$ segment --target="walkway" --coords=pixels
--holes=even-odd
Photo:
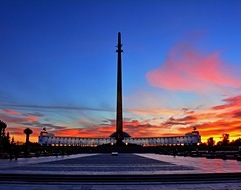
[[[155,154],[120,154],[117,156],[112,156],[109,154],[80,154],[78,155],[52,157],[30,158],[23,158],[16,160],[0,160],[0,180],[1,184],[0,189],[9,189],[13,190],[18,189],[49,189],[53,190],[58,189],[88,189],[92,190],[103,189],[128,189],[132,190],[137,189],[211,189],[241,189],[241,162],[234,160],[208,159],[204,158],[181,157],[177,157]]]
[[[10,190],[8,189],[15,190],[44,190],[48,189],[55,190],[240,190],[241,188],[241,182],[232,182],[228,183],[218,181],[220,182],[206,183],[186,183],[182,184],[176,183],[148,183],[119,183],[105,184],[101,183],[97,184],[85,183],[70,183],[72,184],[60,183],[56,184],[50,183],[46,184],[38,183],[10,183],[12,184],[1,183],[0,190]]]

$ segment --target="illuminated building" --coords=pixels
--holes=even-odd
[[[196,144],[201,142],[201,137],[196,129],[192,132],[188,133],[183,136],[165,137],[151,137],[145,138],[143,137],[133,138],[127,133],[123,131],[123,120],[122,97],[122,64],[121,53],[123,52],[122,48],[121,39],[121,34],[119,31],[118,36],[118,41],[117,48],[116,52],[118,53],[117,66],[117,91],[116,114],[116,131],[107,138],[95,138],[73,137],[65,137],[55,136],[49,133],[45,129],[40,133],[39,140],[39,144],[50,146],[50,145],[57,146],[55,145],[64,146],[96,146],[106,144],[116,145],[120,146],[124,145],[133,144],[145,146],[171,145],[178,145],[182,144],[185,145],[189,145]]]

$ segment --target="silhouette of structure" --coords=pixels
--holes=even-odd
[[[118,39],[117,50],[116,49],[117,55],[117,93],[116,112],[116,132],[113,133],[109,136],[116,139],[116,145],[123,145],[123,141],[124,137],[130,137],[129,133],[123,132],[123,118],[122,99],[122,60],[121,53],[123,52],[122,48],[121,39],[121,34],[119,31],[118,35]]]
[[[155,137],[125,137],[125,132],[123,132],[123,140],[122,142],[127,145],[132,144],[144,146],[157,146],[178,145],[193,145],[201,142],[201,137],[198,131],[194,131],[187,133],[184,135],[177,136]],[[56,136],[52,133],[50,133],[46,131],[41,131],[40,134],[38,142],[42,145],[51,146],[97,146],[109,144],[113,145],[116,144],[116,138],[114,137],[98,138],[80,137],[72,136],[74,137],[60,136]]]
[[[25,156],[28,157],[29,153],[29,137],[31,133],[32,135],[33,131],[31,129],[27,128],[23,131],[26,135],[26,143],[25,152]]]
[[[94,146],[105,145],[107,144],[120,146],[125,145],[132,144],[144,146],[148,146],[171,145],[176,145],[183,144],[187,145],[196,144],[201,142],[201,137],[198,131],[195,130],[182,136],[162,137],[141,137],[133,138],[127,133],[123,131],[123,120],[122,97],[122,60],[121,53],[123,52],[122,48],[121,39],[121,34],[119,31],[118,35],[117,54],[117,91],[116,114],[116,131],[106,138],[95,138],[73,137],[66,137],[54,136],[54,134],[46,132],[46,129],[40,132],[39,141],[40,144],[49,146],[51,145],[56,146],[54,145],[73,146]]]
[[[117,132],[116,139],[116,144],[120,145],[120,144],[124,143],[122,142],[123,138],[123,118],[122,111],[123,113],[122,106],[122,64],[121,53],[123,52],[122,48],[121,39],[121,34],[119,31],[118,36],[118,41],[117,48],[116,52],[118,53],[118,57],[117,66],[118,67],[117,72],[117,99],[116,116],[116,134]]]

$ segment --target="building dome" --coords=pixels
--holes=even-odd
[[[128,133],[123,131],[123,138],[127,137],[131,137]],[[110,137],[113,138],[117,138],[117,132],[115,132],[111,134]]]

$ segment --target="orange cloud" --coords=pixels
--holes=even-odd
[[[212,107],[213,110],[220,110],[218,111],[226,109],[240,108],[241,104],[241,96],[236,96],[234,97],[230,97],[222,100],[226,103],[225,104]]]
[[[89,123],[89,121],[84,119],[80,119],[78,120],[77,121],[77,122],[82,123]]]
[[[41,127],[42,129],[42,124],[39,122],[38,117],[34,116],[35,115],[39,115],[39,117],[43,117],[42,116],[41,114],[28,114],[20,112],[13,110],[5,109],[1,109],[0,116],[1,120],[5,121],[7,124],[6,132],[9,132],[11,138],[14,137],[15,141],[25,142],[25,135],[23,132],[24,129],[28,127],[32,129],[33,130],[33,134],[30,137],[30,141],[35,142],[37,142],[40,131]]]
[[[225,62],[220,59],[219,53],[215,52],[208,55],[204,55],[196,50],[191,45],[183,44],[177,44],[170,52],[162,66],[147,73],[146,76],[148,83],[152,86],[165,89],[172,90],[193,91],[198,92],[204,90],[212,90],[214,86],[217,87],[240,87],[241,79],[234,77],[231,73],[229,68]]]
[[[26,130],[26,126],[20,125],[19,125],[16,127],[14,127],[12,125],[7,127],[6,131],[10,133],[10,138],[12,138],[13,137],[15,142],[23,142],[21,143],[25,142],[26,138],[25,140],[26,137],[23,131],[24,131],[25,128]],[[30,127],[31,128],[33,132],[30,136],[30,141],[32,142],[36,142],[38,141],[38,137],[40,133],[40,130],[38,128]]]
[[[168,114],[166,115],[171,114],[176,114],[181,112],[180,110],[176,110],[172,109],[174,110],[168,109],[148,109],[150,110],[146,109],[145,110],[143,109],[144,110],[138,109],[131,109],[127,110],[129,111],[136,114],[144,114],[142,115],[149,114],[159,114],[157,115],[164,114]]]
[[[240,137],[241,133],[241,123],[240,125],[241,113],[240,109],[241,103],[241,96],[236,96],[223,99],[223,104],[214,106],[204,110],[198,109],[193,110],[188,108],[185,108],[177,110],[165,110],[164,115],[166,116],[162,118],[162,111],[160,110],[147,110],[143,116],[144,110],[139,112],[134,110],[134,113],[141,113],[138,118],[124,118],[123,124],[124,130],[133,137],[152,137],[169,136],[182,135],[193,130],[193,127],[197,127],[197,129],[200,133],[202,137],[202,141],[205,142],[210,137],[214,137],[216,142],[219,141],[223,133],[227,133],[230,134],[230,140],[235,139]],[[102,137],[104,138],[110,136],[115,130],[115,120],[107,119],[100,121],[100,123],[96,125],[92,125],[90,120],[88,123],[86,120],[76,120],[72,121],[73,125],[59,125],[52,123],[42,123],[39,117],[44,117],[40,114],[28,114],[24,113],[16,114],[11,114],[12,112],[0,112],[0,118],[8,124],[7,132],[10,132],[10,137],[14,136],[15,141],[25,141],[25,136],[23,131],[26,127],[30,127],[34,131],[29,140],[37,143],[40,130],[44,127],[46,127],[48,132],[52,132],[55,136],[88,137]]]

